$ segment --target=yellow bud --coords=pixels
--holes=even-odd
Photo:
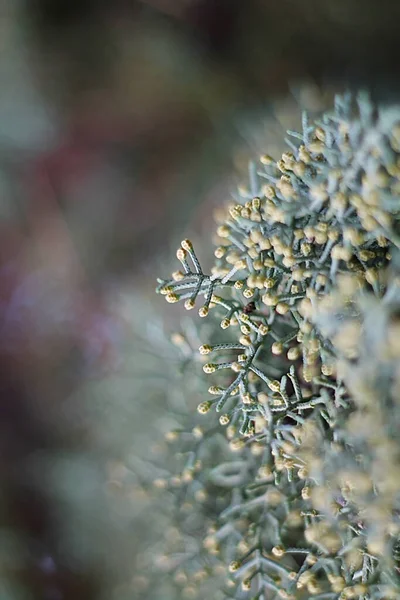
[[[266,325],[261,323],[258,328],[259,333],[264,336],[268,334],[269,330],[269,327]]]
[[[251,588],[252,582],[251,584],[251,579],[244,579],[241,584],[242,590],[247,591],[249,591]]]
[[[275,164],[275,160],[270,156],[267,154],[265,154],[260,157],[260,162],[265,165],[268,166],[274,165]]]
[[[287,313],[290,309],[290,307],[287,303],[281,302],[279,302],[276,306],[276,312],[281,315],[283,315]]]
[[[200,414],[204,414],[208,413],[212,405],[212,402],[210,401],[204,401],[198,405],[197,410]]]
[[[242,402],[247,405],[251,404],[253,400],[252,399],[251,395],[247,392],[242,395]]]
[[[229,237],[230,233],[230,229],[229,227],[225,225],[222,225],[217,228],[217,235],[222,238],[226,238]]]
[[[167,302],[170,303],[175,303],[179,301],[179,297],[174,293],[168,293],[165,297]]]
[[[281,546],[274,546],[272,549],[272,554],[277,557],[279,558],[283,556],[285,553],[285,551],[283,547]]]
[[[217,369],[217,365],[212,363],[208,363],[203,366],[203,371],[208,374],[214,373]]]
[[[229,568],[229,572],[234,573],[240,568],[240,562],[236,561],[232,561],[229,565],[228,570]]]
[[[239,340],[240,343],[245,346],[250,346],[252,343],[250,338],[248,335],[244,335],[240,337]]]
[[[181,281],[186,276],[180,271],[176,271],[172,273],[172,277],[174,280],[175,281]]]
[[[264,304],[271,307],[275,306],[278,304],[279,300],[278,296],[269,294],[265,294],[262,296],[262,300]]]
[[[298,150],[298,155],[300,160],[307,164],[311,161],[311,156],[309,152],[305,147],[304,145],[301,145]]]
[[[306,166],[304,162],[298,161],[293,166],[293,171],[296,176],[300,178],[302,178],[304,175],[306,171]]]
[[[181,247],[185,250],[189,252],[193,250],[193,245],[191,241],[187,239],[186,239],[181,242]]]
[[[296,264],[297,260],[293,257],[284,257],[282,261],[282,264],[288,268],[291,268]]]
[[[290,360],[297,360],[301,355],[301,350],[299,346],[295,346],[291,348],[290,347],[287,353],[287,358]]]
[[[274,342],[272,345],[271,350],[274,355],[278,355],[282,354],[283,350],[283,344],[280,342]]]
[[[268,289],[270,289],[275,286],[276,280],[272,278],[271,278],[265,278],[264,283],[264,287]]]
[[[272,391],[279,392],[280,390],[280,382],[277,380],[271,380],[268,384],[268,386]]]
[[[318,141],[311,142],[308,146],[309,150],[314,153],[319,154],[321,154],[325,148],[324,143],[318,140]]]
[[[378,278],[378,274],[375,268],[370,268],[365,271],[365,277],[366,281],[372,285],[377,282]]]
[[[200,354],[205,355],[209,354],[212,350],[212,348],[210,345],[206,344],[201,346],[200,346],[199,350]]]
[[[162,295],[166,295],[172,293],[173,293],[173,287],[171,286],[163,286],[160,290],[160,294]]]
[[[220,259],[221,258],[225,255],[227,250],[225,247],[221,246],[220,246],[215,249],[214,254],[215,257]]]
[[[316,138],[320,141],[324,142],[326,137],[326,134],[323,128],[319,126],[317,126],[314,132]]]
[[[219,419],[220,424],[224,426],[228,424],[230,422],[230,418],[228,414],[224,414],[220,416]]]
[[[193,309],[195,305],[195,301],[192,299],[187,299],[184,304],[184,306],[186,310],[189,310]]]
[[[209,311],[210,310],[206,307],[204,306],[199,309],[199,316],[203,318],[207,316]]]

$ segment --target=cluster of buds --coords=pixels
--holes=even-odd
[[[288,132],[294,140],[278,162],[263,154],[258,165],[251,165],[250,190],[242,189],[217,229],[216,261],[210,275],[204,273],[190,241],[184,239],[176,255],[183,267],[166,280],[159,280],[158,291],[170,302],[182,301],[188,311],[201,299],[199,316],[216,316],[220,326],[199,349],[201,357],[211,355],[202,371],[216,380],[209,388],[210,398],[198,404],[198,412],[205,415],[215,408],[233,454],[229,477],[217,466],[209,473],[224,489],[232,487],[230,501],[217,516],[220,526],[210,550],[230,558],[230,588],[237,590],[237,597],[263,597],[265,588],[281,598],[303,597],[304,590],[317,598],[365,598],[379,600],[382,585],[400,592],[393,551],[400,529],[397,519],[400,475],[396,466],[400,454],[393,435],[385,435],[391,426],[382,416],[377,384],[382,386],[383,355],[391,367],[390,406],[396,405],[395,393],[399,393],[398,368],[393,370],[400,346],[395,333],[380,339],[376,360],[382,370],[365,368],[363,340],[369,345],[374,337],[365,338],[361,314],[362,310],[381,316],[366,299],[370,293],[384,305],[391,306],[399,299],[395,288],[380,278],[400,246],[400,204],[395,200],[400,190],[399,110],[374,109],[362,93],[355,102],[349,94],[335,100],[335,110],[313,125],[303,118],[303,133]],[[372,453],[360,462],[353,450],[366,444],[366,435],[359,444],[348,427],[355,427],[354,414],[370,432],[374,418],[378,433],[367,440]],[[249,550],[232,560],[232,548],[236,539]],[[360,555],[365,556],[356,568],[349,564],[350,553]],[[354,293],[363,297],[361,312],[351,298]],[[246,534],[240,527],[244,517],[250,522]],[[388,325],[383,315],[375,326]],[[274,490],[279,502],[268,500]],[[386,542],[381,546],[376,542],[380,535]],[[378,471],[386,468],[387,478]]]

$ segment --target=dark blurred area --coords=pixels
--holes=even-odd
[[[366,85],[379,100],[389,102],[398,95],[400,3],[394,0],[239,0],[4,0],[0,10],[1,43],[0,64],[0,288],[1,494],[0,557],[3,580],[0,597],[12,600],[35,598],[46,600],[116,598],[110,590],[135,575],[134,546],[142,533],[131,525],[122,532],[129,515],[116,522],[107,493],[107,465],[111,459],[122,460],[127,445],[134,452],[132,439],[123,443],[97,428],[88,388],[114,376],[125,362],[126,346],[141,352],[113,301],[122,289],[138,295],[132,309],[140,322],[142,302],[151,297],[158,259],[191,227],[200,238],[211,222],[212,208],[228,197],[234,168],[243,165],[256,147],[243,134],[243,122],[257,130],[258,119],[273,121],[280,106],[296,107],[296,90],[307,90],[308,108],[319,110],[326,91]],[[120,409],[112,402],[120,387],[107,386],[111,411]],[[132,378],[127,401],[139,404]],[[139,428],[139,405],[131,421]],[[142,597],[129,587],[130,598]]]

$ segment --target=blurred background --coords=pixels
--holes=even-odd
[[[299,127],[301,110],[306,109],[313,115],[328,107],[334,92],[366,85],[381,102],[397,99],[400,5],[394,0],[280,0],[114,0],[0,0],[0,504],[0,599],[21,600],[160,598],[141,573],[140,555],[151,553],[155,533],[150,531],[149,488],[155,475],[141,461],[148,449],[163,453],[159,442],[172,423],[167,400],[176,389],[171,378],[169,335],[179,326],[180,309],[172,310],[154,294],[156,276],[165,276],[173,265],[175,249],[181,238],[190,235],[196,242],[200,258],[207,263],[214,210],[228,200],[236,184],[245,176],[249,159],[265,151],[276,156],[284,146],[284,130]]]

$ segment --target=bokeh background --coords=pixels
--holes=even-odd
[[[266,151],[276,156],[282,148],[285,129],[299,127],[302,109],[316,115],[329,104],[333,93],[348,87],[368,86],[376,97],[385,102],[397,97],[400,5],[394,0],[281,0],[114,0],[1,0],[0,9],[0,598],[5,600],[130,599],[168,600],[167,592],[159,596],[142,570],[158,543],[149,489],[156,474],[144,460],[146,452],[164,453],[163,434],[173,425],[168,410],[170,396],[175,394],[170,335],[179,325],[180,310],[170,310],[154,295],[155,279],[169,272],[180,237],[192,236],[204,263],[209,260],[213,211],[222,205],[246,172],[249,159]],[[159,527],[168,527],[168,513],[160,521]]]

